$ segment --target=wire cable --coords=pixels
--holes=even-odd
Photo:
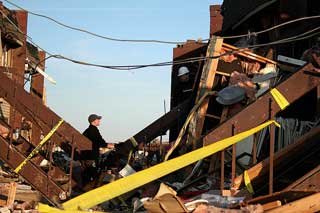
[[[77,31],[84,33],[100,38],[113,41],[123,42],[127,42],[146,43],[154,43],[173,44],[182,44],[186,42],[169,41],[157,40],[153,39],[149,40],[145,39],[122,39],[109,37],[98,34],[84,29],[79,28],[69,25],[63,23],[57,20],[46,15],[41,14],[37,13],[27,10],[20,6],[8,0],[4,0],[8,3],[18,8],[31,14],[35,16],[41,17],[49,20],[59,25],[72,30]]]
[[[302,20],[319,19],[320,17],[320,15],[315,15],[317,16],[313,16],[303,17],[288,21],[263,30],[257,32],[253,32],[245,34],[230,36],[223,36],[222,38],[226,39],[230,39],[237,38],[246,37],[250,35],[256,36],[260,34],[265,33],[270,31],[284,26],[287,25],[297,22],[304,21]],[[8,0],[4,0],[6,1]]]
[[[158,40],[150,39],[152,40],[142,39],[122,39],[105,36],[83,29],[71,26],[63,23],[53,18],[46,15],[41,14],[30,11],[14,3],[9,0],[3,0],[6,2],[11,5],[29,13],[35,16],[36,16],[47,19],[59,25],[72,30],[77,31],[91,35],[100,38],[112,41],[123,42],[149,43],[175,44],[178,45],[184,44],[187,42],[169,41]],[[317,16],[313,16],[303,17],[288,21],[274,26],[261,31],[248,33],[246,34],[230,36],[224,36],[220,38],[227,39],[246,37],[252,35],[256,36],[263,33],[294,23],[307,20],[314,19],[319,19],[320,15],[315,15]],[[201,42],[206,42],[210,40],[210,38],[208,39],[199,39],[196,41]]]
[[[56,54],[52,54],[42,48],[34,42],[33,42],[31,37],[23,33],[17,25],[16,25],[0,10],[3,15],[18,31],[20,33],[27,37],[30,42],[40,49],[46,52],[50,57],[47,58],[54,58],[66,60],[74,63],[89,66],[104,68],[118,70],[132,70],[144,68],[149,67],[168,66],[203,61],[208,59],[212,59],[219,58],[226,55],[237,53],[250,49],[252,50],[261,47],[270,45],[274,45],[286,43],[306,39],[316,35],[320,33],[319,31],[310,35],[307,35],[308,34],[315,31],[320,29],[320,27],[313,29],[301,34],[287,38],[263,44],[254,45],[243,47],[212,57],[197,57],[189,58],[181,60],[163,62],[151,64],[133,65],[104,65],[87,62],[74,59],[60,55]],[[302,36],[306,35],[308,36]]]
[[[271,45],[275,45],[287,43],[302,40],[313,37],[314,36],[320,34],[320,31],[314,33],[309,35],[306,35],[316,30],[320,29],[320,27],[317,28],[304,33],[297,36],[294,36],[277,41],[261,44],[249,46],[226,52],[217,56],[211,57],[200,57],[192,58],[184,60],[174,61],[164,62],[152,64],[138,65],[134,65],[114,66],[110,66],[94,64],[85,62],[79,61],[61,56],[58,56],[62,59],[64,59],[70,61],[74,63],[85,65],[98,67],[105,68],[121,70],[132,70],[139,69],[147,67],[168,66],[182,64],[195,62],[202,61],[209,59],[214,59],[219,58],[223,56],[241,52],[246,51],[249,49],[252,50],[257,48]],[[303,36],[301,38],[301,35],[305,35],[307,36]]]

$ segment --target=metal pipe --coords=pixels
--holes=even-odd
[[[236,144],[233,144],[232,147],[232,165],[231,170],[232,168],[231,175],[231,185],[235,184],[234,183],[234,181],[236,174]],[[232,136],[234,136],[234,132],[236,131],[234,131],[235,127],[233,123],[231,129],[232,133]]]
[[[74,151],[75,147],[74,149],[74,135],[72,135],[72,139],[71,144],[72,148],[71,153],[71,158],[69,168],[69,191],[68,195],[70,196],[72,192],[72,181],[73,167]]]

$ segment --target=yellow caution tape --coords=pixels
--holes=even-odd
[[[72,210],[63,210],[51,207],[45,204],[43,204],[39,203],[38,207],[38,211],[42,213],[90,213],[88,212],[93,213],[102,213],[104,212],[92,211],[88,211]]]
[[[124,178],[115,181],[105,185],[83,194],[68,201],[62,204],[62,208],[70,210],[87,209],[101,203],[112,199],[162,177],[200,160],[220,151],[234,144],[272,124],[276,123],[273,119],[272,121],[268,121],[256,127],[228,138],[224,139],[212,144],[193,151],[183,155],[138,172]]]
[[[286,107],[290,105],[290,104],[284,96],[275,88],[272,88],[274,89],[270,89],[272,90],[270,91],[273,97],[281,109],[282,110],[284,110]]]
[[[131,137],[130,140],[132,143],[134,147],[138,146],[138,143],[134,137]]]
[[[244,181],[248,191],[250,191],[248,192],[252,194],[254,193],[253,186],[252,186],[250,178],[246,169],[244,172]]]
[[[42,147],[54,133],[60,126],[63,122],[62,118],[55,127],[46,135],[38,145],[29,155],[14,171],[17,173],[19,173],[19,172],[24,166],[33,156],[39,152]]]

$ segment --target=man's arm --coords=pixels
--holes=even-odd
[[[99,147],[107,147],[108,145],[108,144],[103,138],[101,135],[99,130],[97,128],[96,139],[96,140],[99,145]]]

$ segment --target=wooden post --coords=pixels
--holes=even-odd
[[[191,121],[189,127],[189,132],[188,137],[187,144],[191,144],[191,142],[193,146],[193,150],[197,148],[197,142],[201,135],[208,106],[210,100],[205,99],[195,114],[195,115]],[[219,58],[213,58],[211,59],[207,59],[203,68],[197,95],[196,102],[198,102],[203,95],[207,92],[212,90],[213,85],[216,72],[218,64]],[[210,41],[209,45],[207,50],[206,57],[210,58],[219,55],[222,47],[223,39],[215,37],[213,37]]]
[[[8,206],[12,206],[14,203],[15,198],[16,194],[17,183],[16,182],[12,182],[11,181],[9,190],[8,194],[7,201],[6,205]]]

